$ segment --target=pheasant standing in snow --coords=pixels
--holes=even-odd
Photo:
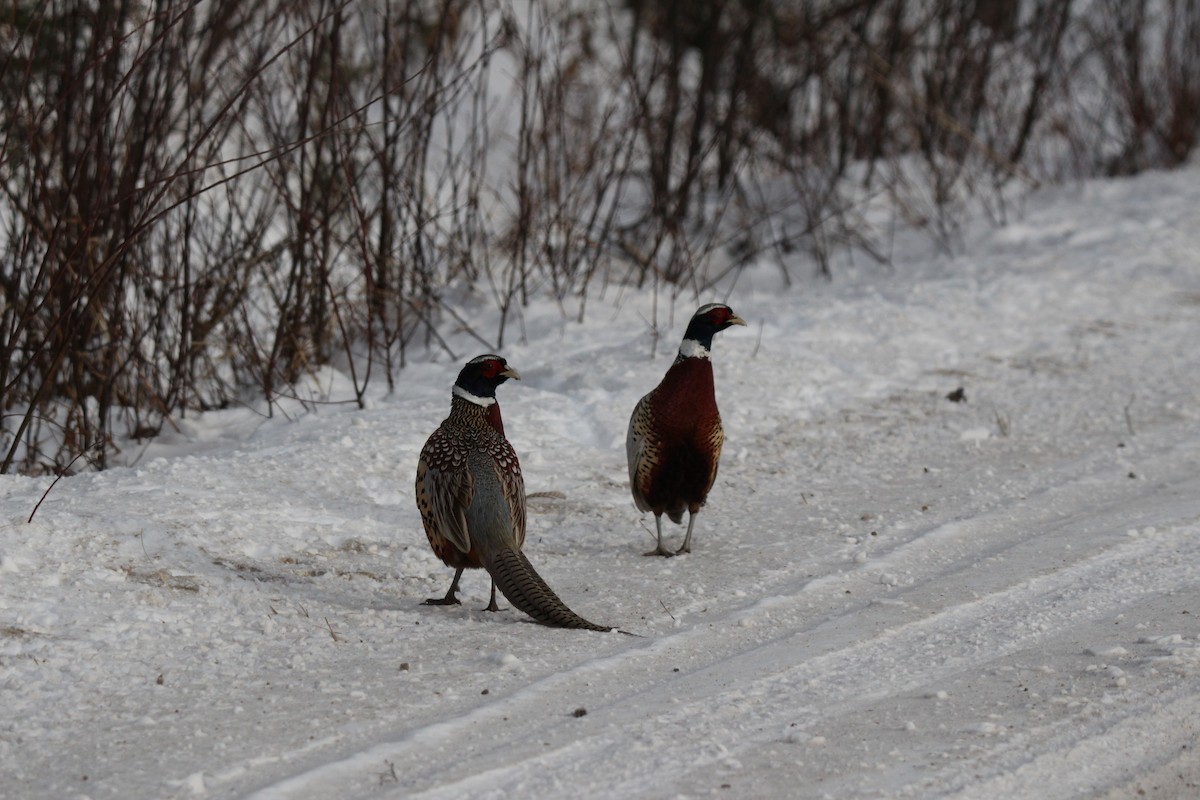
[[[629,425],[626,444],[631,490],[638,510],[654,512],[657,532],[657,547],[645,555],[674,555],[663,547],[661,515],[665,513],[678,525],[685,509],[689,515],[687,533],[678,553],[690,553],[695,516],[704,504],[715,479],[724,437],[715,397],[710,352],[713,336],[731,326],[747,324],[726,305],[715,303],[700,307],[690,321],[675,360],[658,386],[639,401],[634,410]]]
[[[570,610],[545,583],[522,552],[526,526],[526,497],[518,458],[505,436],[495,389],[508,378],[519,379],[519,374],[498,355],[482,355],[466,363],[453,386],[450,414],[427,441],[420,454],[416,478],[416,499],[430,546],[446,565],[457,569],[446,596],[425,601],[433,605],[459,604],[456,594],[464,568],[485,568],[492,578],[491,599],[486,610],[497,611],[496,586],[514,606],[547,626],[607,631],[611,629],[591,623]]]

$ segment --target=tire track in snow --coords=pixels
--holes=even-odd
[[[538,682],[513,695],[450,720],[421,728],[260,790],[256,799],[365,795],[439,797],[559,796],[600,793],[666,795],[696,772],[731,770],[761,747],[814,733],[881,700],[904,696],[1050,640],[1084,622],[1102,620],[1141,598],[1173,592],[1197,584],[1200,544],[1193,521],[1200,515],[1200,478],[1160,483],[1149,494],[1098,486],[1097,476],[1085,470],[1075,481],[1026,499],[1018,513],[995,512],[941,526],[898,546],[856,571],[782,586],[776,596],[729,609],[718,617]],[[1046,571],[1036,577],[977,568],[975,564],[1016,551],[1046,554]],[[1155,457],[1160,474],[1187,476],[1192,447],[1168,448]],[[1056,508],[1080,508],[1078,493],[1100,495],[1099,487],[1116,497],[1085,516],[1063,520]],[[833,603],[851,583],[875,598],[814,615],[814,601]],[[674,666],[706,652],[704,638],[711,627],[730,625],[699,667],[673,673]],[[1152,536],[1125,537],[1126,527],[1145,524],[1177,524]],[[1099,551],[1087,553],[1067,546],[1093,528]],[[881,570],[905,574],[905,586],[897,588],[877,580]],[[379,784],[379,774],[391,770],[400,782],[393,790]],[[596,775],[596,761],[614,765],[611,771]],[[576,720],[570,713],[575,706],[586,707],[587,715]]]
[[[622,704],[601,710],[602,731],[551,752],[535,754],[515,764],[505,764],[413,797],[552,796],[569,788],[587,795],[606,791],[625,797],[670,790],[695,770],[718,764],[760,744],[817,729],[832,716],[847,716],[875,702],[928,687],[1079,625],[1081,619],[1106,617],[1141,594],[1173,592],[1193,583],[1200,550],[1194,529],[1134,543],[1060,571],[981,598],[819,656],[804,658],[806,630],[719,662],[686,678],[689,701],[679,704],[670,685],[635,694]],[[601,776],[602,783],[588,783],[590,770],[573,775],[572,766],[598,757],[615,760],[624,774]],[[861,618],[839,617],[819,630],[822,638],[842,628],[862,629]],[[1125,561],[1136,558],[1157,576],[1148,586],[1143,572],[1129,573]],[[1006,629],[996,629],[988,622],[1002,616],[1023,622]],[[554,739],[551,731],[530,731],[534,740]]]
[[[1195,748],[1197,721],[1200,717],[1200,696],[1194,686],[1182,686],[1163,694],[1143,698],[1124,707],[1102,724],[1081,727],[1076,720],[1065,721],[1033,739],[1027,738],[1017,747],[1002,749],[1003,759],[995,752],[973,762],[974,767],[969,774],[984,778],[967,786],[957,787],[949,794],[960,799],[1010,797],[1062,798],[1088,796],[1122,785],[1145,770],[1147,760],[1152,766],[1189,763],[1194,779],[1200,753]],[[963,771],[960,764],[953,774],[944,777],[946,783],[961,779]]]

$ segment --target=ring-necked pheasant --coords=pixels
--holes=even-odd
[[[486,610],[496,611],[496,587],[514,606],[547,626],[607,631],[611,629],[591,623],[570,610],[545,583],[522,552],[526,526],[526,497],[518,458],[505,435],[495,389],[508,378],[519,379],[519,374],[500,356],[487,354],[473,359],[463,367],[453,387],[450,414],[427,441],[420,454],[416,477],[416,499],[430,546],[446,565],[457,569],[446,596],[425,601],[432,605],[458,604],[457,591],[464,568],[484,568],[492,577],[491,600]]]
[[[713,336],[731,326],[747,324],[726,305],[715,303],[700,307],[689,322],[676,359],[658,386],[639,401],[631,417],[626,442],[631,491],[638,510],[654,512],[657,532],[657,547],[645,555],[674,555],[663,547],[661,516],[665,513],[677,524],[681,523],[684,510],[689,514],[687,533],[678,553],[690,553],[695,516],[704,504],[716,477],[724,436],[715,396],[710,352]]]

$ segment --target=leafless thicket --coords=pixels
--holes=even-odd
[[[1179,165],[1195,148],[1200,110],[1200,0],[532,0],[259,0],[10,0],[0,12],[0,472],[60,470],[80,452],[102,468],[124,440],[149,437],[190,413],[258,397],[272,409],[320,366],[332,363],[352,378],[360,402],[373,380],[393,388],[414,348],[447,350],[445,331],[466,331],[490,348],[511,340],[521,306],[534,296],[552,296],[573,319],[626,285],[651,286],[671,296],[704,292],[748,262],[773,259],[786,279],[834,269],[831,255],[850,250],[886,258],[885,220],[889,213],[952,249],[965,212],[980,207],[1003,220],[1012,196],[1040,182]],[[498,323],[485,329],[465,311],[485,306]]]

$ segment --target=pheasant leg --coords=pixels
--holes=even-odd
[[[430,598],[424,601],[424,605],[456,605],[462,603],[456,596],[461,576],[464,570],[463,568],[459,568],[456,572],[449,589],[444,597],[440,598]]]
[[[657,543],[656,548],[643,554],[646,556],[652,556],[673,557],[674,553],[664,548],[662,540],[662,530],[661,515],[655,515],[657,534]]]
[[[694,514],[689,512],[688,526],[684,541],[680,548],[676,552],[676,554],[691,553],[691,543],[695,518]]]

